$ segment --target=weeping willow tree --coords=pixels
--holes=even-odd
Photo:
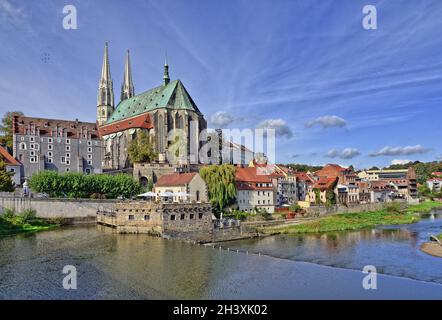
[[[222,213],[224,208],[230,204],[234,201],[236,195],[235,174],[235,167],[227,164],[221,165],[213,165],[202,167],[200,170],[200,174],[206,183],[208,188],[209,198],[216,212]]]

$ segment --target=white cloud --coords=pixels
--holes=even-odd
[[[387,156],[408,155],[418,154],[422,154],[427,152],[431,150],[428,148],[423,147],[420,145],[414,145],[416,146],[395,147],[387,146],[376,152],[370,153],[370,157]]]
[[[285,121],[281,119],[269,119],[264,121],[263,121],[259,124],[258,124],[257,128],[268,129],[274,129],[275,131],[275,135],[278,137],[282,137],[291,138],[293,137],[293,133],[289,126],[287,126],[286,121]]]
[[[2,17],[12,18],[13,19],[17,19],[23,16],[23,11],[21,8],[15,7],[7,0],[0,0],[0,13]]]
[[[360,153],[358,150],[359,149],[351,148],[344,148],[340,153],[340,151],[336,149],[332,149],[327,152],[325,156],[331,158],[350,159],[351,159],[361,154]]]
[[[222,111],[219,111],[217,112],[211,116],[211,123],[216,126],[221,128],[231,123],[235,120],[233,116],[230,114],[226,112]]]
[[[412,162],[412,160],[399,159],[395,159],[391,161],[391,164],[394,165],[400,165],[409,164],[407,163]]]
[[[318,125],[325,129],[327,128],[334,127],[344,127],[348,124],[347,123],[344,119],[334,115],[332,116],[325,116],[319,117],[306,123],[305,125],[308,129],[316,125]]]

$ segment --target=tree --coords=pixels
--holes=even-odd
[[[13,139],[12,124],[13,116],[15,115],[19,116],[23,116],[23,113],[19,111],[14,111],[12,112],[6,112],[3,117],[1,121],[0,128],[1,135],[0,136],[0,144],[5,145],[11,152],[13,145]]]
[[[142,130],[133,141],[129,145],[128,150],[128,154],[129,158],[132,163],[141,162],[150,162],[156,158],[157,154],[154,149],[154,145],[149,135]]]
[[[214,207],[218,212],[222,213],[223,209],[227,206],[233,202],[236,196],[236,190],[235,167],[226,163],[221,165],[213,165],[202,167],[199,172],[201,176],[207,184],[208,192],[210,201]]]
[[[4,161],[0,158],[0,191],[12,192],[14,189],[13,182],[12,182],[10,174],[6,171],[6,165]]]

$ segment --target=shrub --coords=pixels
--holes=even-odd
[[[391,202],[387,204],[384,209],[388,212],[391,213],[401,213],[402,211],[401,204],[397,202]]]
[[[3,217],[6,219],[10,219],[14,218],[15,214],[15,210],[13,209],[8,208],[4,210]]]
[[[121,196],[128,198],[142,191],[141,185],[130,176],[126,174],[110,175],[87,175],[79,173],[68,173],[62,174],[52,171],[44,171],[34,174],[31,178],[29,182],[31,189],[37,192],[43,192],[48,194],[52,197],[87,198],[89,197],[99,199],[110,198],[112,199]]]
[[[20,215],[22,219],[23,223],[28,223],[36,219],[36,211],[32,209],[28,209],[24,211],[20,214]]]

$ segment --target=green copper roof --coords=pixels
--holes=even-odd
[[[201,113],[180,80],[174,80],[166,85],[157,87],[140,94],[128,99],[121,101],[117,106],[107,123],[108,124],[145,113],[160,108],[165,108],[175,110],[190,110],[199,113]]]

